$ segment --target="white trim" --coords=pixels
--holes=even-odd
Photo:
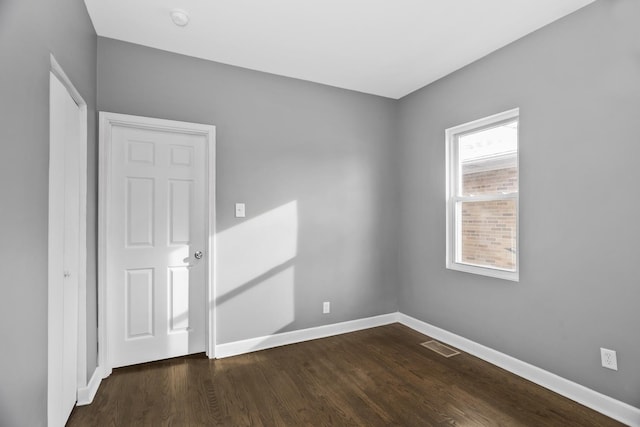
[[[223,358],[247,353],[271,348],[286,345],[352,332],[395,323],[398,321],[397,312],[367,318],[326,325],[254,338],[222,344],[216,346],[216,354],[218,358]]]
[[[109,346],[107,330],[108,323],[106,314],[107,290],[107,230],[108,224],[107,217],[110,188],[109,190],[111,129],[114,125],[162,131],[169,131],[188,134],[201,135],[206,138],[206,146],[208,151],[207,162],[207,219],[207,245],[209,249],[207,255],[208,270],[207,297],[207,313],[206,352],[209,358],[215,358],[215,303],[215,279],[214,268],[216,231],[215,226],[215,163],[216,141],[215,126],[210,125],[106,112],[99,112],[99,168],[98,213],[98,334],[99,344],[98,365],[102,367],[102,375],[105,379],[113,372],[109,360]]]
[[[50,54],[50,71],[58,78],[68,91],[73,100],[80,106],[85,106],[86,108],[86,103],[69,78],[64,71],[55,58],[53,54]]]
[[[105,325],[107,320],[106,311],[106,291],[105,287],[106,279],[106,241],[107,209],[106,200],[108,200],[107,187],[106,183],[108,166],[111,162],[110,157],[110,150],[108,149],[106,141],[110,141],[111,137],[110,126],[107,126],[106,119],[100,112],[99,119],[99,140],[98,155],[99,159],[98,182],[98,248],[97,252],[98,258],[97,268],[98,282],[97,286],[98,314],[98,351],[97,364],[102,367],[102,375],[104,379],[111,374],[112,370],[107,361],[107,352],[108,346],[107,331]]]
[[[404,314],[398,313],[398,320],[401,324],[488,362],[570,399],[614,419],[631,426],[640,427],[640,409],[610,397],[537,367],[465,338]]]
[[[87,367],[86,312],[87,262],[86,258],[87,246],[87,181],[88,177],[87,170],[88,120],[87,104],[55,58],[50,52],[50,73],[57,78],[78,106],[79,112],[80,132],[78,150],[79,194],[79,237],[78,276],[78,325],[77,348],[77,390],[87,385]],[[48,271],[48,281],[51,280],[52,271]]]
[[[458,156],[457,149],[457,137],[468,132],[497,125],[520,117],[519,108],[515,108],[507,111],[449,128],[445,130],[446,207],[446,268],[448,269],[508,280],[518,282],[520,265],[519,254],[519,192],[503,196],[487,197],[464,197],[458,196],[456,187],[461,176],[457,161]],[[511,271],[484,266],[479,266],[458,262],[461,243],[456,242],[459,236],[456,230],[460,227],[458,222],[459,217],[456,213],[458,201],[477,201],[501,199],[515,199],[516,207],[516,271]],[[519,158],[516,152],[516,166]]]
[[[445,132],[449,133],[462,134],[477,130],[481,128],[494,126],[497,122],[508,121],[519,116],[519,108],[514,108],[512,109],[485,117],[448,128]]]
[[[207,223],[208,237],[207,245],[208,249],[207,253],[208,259],[208,292],[207,305],[209,314],[206,331],[207,335],[206,352],[207,356],[211,359],[216,358],[216,331],[217,325],[215,313],[216,289],[216,271],[215,254],[217,254],[216,241],[216,167],[216,128],[211,125],[209,133],[210,143],[207,144],[208,156],[207,176],[208,191],[207,210],[208,225]]]
[[[99,365],[94,371],[87,385],[78,389],[78,395],[77,406],[88,405],[92,403],[98,389],[101,384],[102,378],[102,370]]]

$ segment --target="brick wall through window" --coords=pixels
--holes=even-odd
[[[461,232],[462,245],[461,249],[462,262],[470,264],[491,266],[508,270],[514,270],[516,265],[516,200],[499,200],[495,201],[462,202]],[[463,168],[463,184],[462,193],[466,195],[474,195],[491,193],[518,192],[517,168],[513,167],[492,170],[468,173]]]

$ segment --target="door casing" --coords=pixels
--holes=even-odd
[[[205,136],[207,156],[206,163],[206,221],[207,235],[205,260],[207,264],[206,283],[207,302],[206,323],[206,353],[209,358],[215,358],[215,338],[216,334],[215,313],[215,211],[215,161],[216,143],[215,126],[209,125],[107,112],[100,112],[99,157],[98,229],[98,340],[99,344],[98,363],[104,378],[108,377],[112,371],[109,356],[107,305],[107,290],[109,279],[107,272],[107,255],[108,221],[111,169],[111,135],[113,126],[121,126],[160,131],[184,133]]]

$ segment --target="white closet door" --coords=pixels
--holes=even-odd
[[[64,426],[77,400],[78,310],[80,234],[80,205],[79,146],[81,127],[81,111],[60,81],[51,73],[50,78],[50,136],[49,253],[49,284],[48,403],[48,418],[50,426]]]

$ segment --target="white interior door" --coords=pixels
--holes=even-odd
[[[115,125],[111,128],[109,188],[107,207],[107,267],[107,310],[109,362],[111,368],[201,352],[205,351],[206,313],[207,238],[206,233],[206,137],[202,135]]]
[[[48,418],[50,426],[64,426],[77,400],[78,311],[80,240],[80,202],[79,143],[81,136],[81,111],[60,81],[51,73],[50,78],[50,177],[49,200],[49,309],[48,376]]]

